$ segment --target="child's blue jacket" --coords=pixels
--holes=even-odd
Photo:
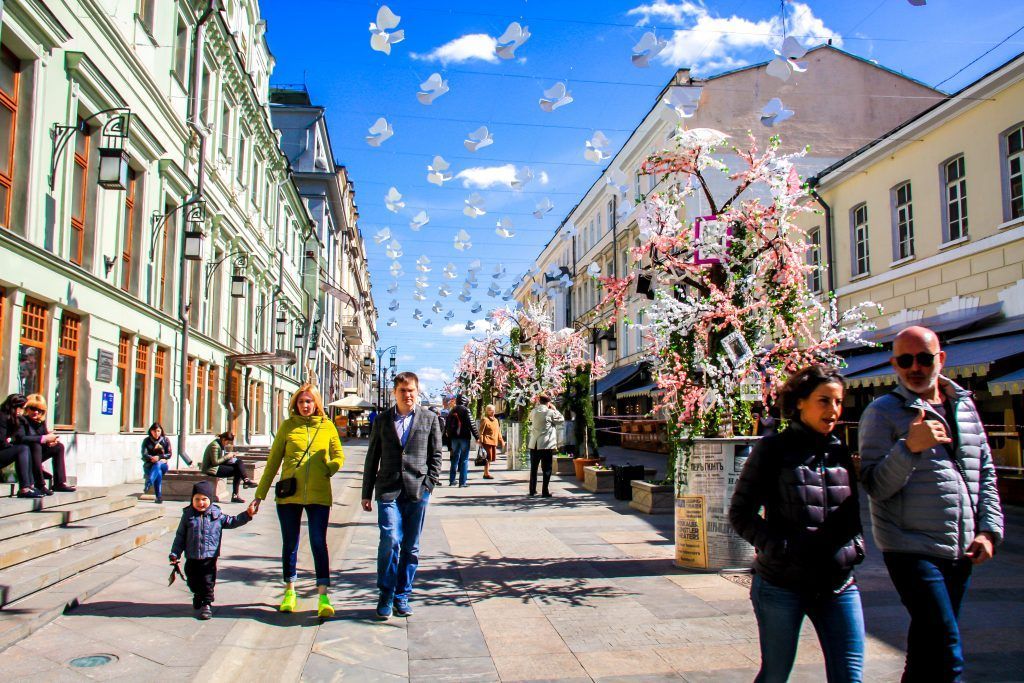
[[[252,520],[247,511],[235,516],[227,515],[214,503],[203,513],[199,513],[191,505],[185,506],[172,544],[171,555],[180,558],[184,549],[186,559],[209,559],[218,557],[221,543],[222,529],[239,527]]]

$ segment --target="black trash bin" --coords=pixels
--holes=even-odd
[[[613,466],[614,476],[614,497],[618,500],[631,500],[632,496],[632,492],[631,481],[638,479],[643,479],[645,473],[643,465],[628,465]]]

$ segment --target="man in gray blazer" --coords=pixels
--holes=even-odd
[[[370,436],[363,475],[362,507],[365,512],[373,511],[372,496],[378,501],[378,522],[380,533],[377,562],[379,598],[376,613],[379,619],[386,620],[393,614],[404,617],[412,615],[409,598],[418,562],[419,541],[431,492],[439,479],[442,461],[440,421],[436,414],[418,405],[418,378],[413,372],[402,372],[394,378],[395,406],[380,414],[375,421]]]

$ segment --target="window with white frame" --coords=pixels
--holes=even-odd
[[[613,198],[608,200],[606,207],[607,226],[611,227],[615,225],[615,199]]]
[[[1024,217],[1024,123],[1010,130],[1004,137],[1003,147],[1006,182],[1006,220],[1013,220]]]
[[[943,176],[945,196],[945,210],[944,241],[948,242],[960,239],[968,235],[967,188],[964,156],[960,155],[946,162],[943,167]]]
[[[173,72],[177,78],[182,84],[187,83],[188,78],[187,73],[190,43],[190,37],[187,23],[182,16],[178,15],[176,19],[176,23],[174,49],[174,65]]]
[[[894,227],[893,231],[894,245],[894,260],[900,260],[912,257],[914,253],[914,235],[913,212],[911,184],[907,182],[896,186],[892,191],[893,213]]]
[[[863,203],[853,208],[850,213],[851,219],[852,275],[856,276],[870,272],[870,266],[868,212],[867,205]]]
[[[812,267],[807,274],[808,287],[811,291],[816,293],[821,291],[821,232],[820,228],[815,228],[807,233],[808,244],[807,257],[807,264]]]

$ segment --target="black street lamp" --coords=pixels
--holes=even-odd
[[[383,407],[384,401],[386,396],[385,383],[386,381],[385,372],[381,361],[385,353],[390,352],[389,370],[395,371],[397,363],[396,364],[397,344],[384,349],[379,348],[375,351],[378,362],[378,399],[377,403],[378,407]]]

